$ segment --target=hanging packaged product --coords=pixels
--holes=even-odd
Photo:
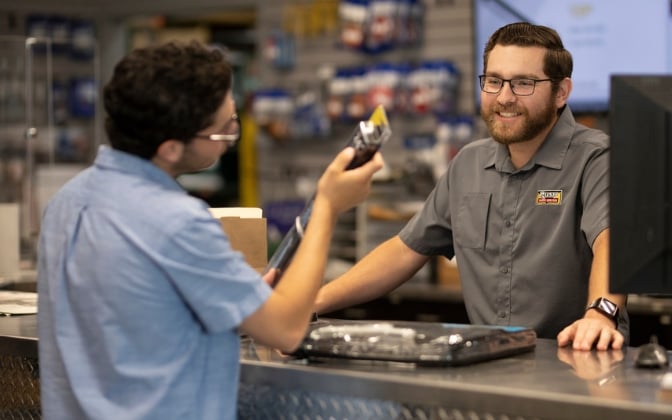
[[[53,54],[62,54],[67,52],[70,48],[71,36],[70,32],[71,30],[71,22],[63,16],[50,16],[48,19],[48,26],[49,36],[52,42]]]
[[[448,160],[452,160],[459,151],[467,144],[473,140],[474,136],[474,121],[472,116],[457,116],[447,120],[450,127],[449,148]]]
[[[409,75],[411,74],[412,68],[411,64],[407,62],[396,63],[395,67],[399,80],[395,90],[395,112],[402,114],[406,114],[410,113],[410,94]]]
[[[432,81],[432,75],[429,63],[423,63],[411,71],[408,78],[409,96],[409,112],[413,114],[425,114],[429,112],[437,94]]]
[[[290,139],[290,125],[294,109],[293,99],[289,92],[283,89],[275,88],[270,88],[256,92],[253,104],[253,115],[256,123],[269,135],[272,140],[282,143]]]
[[[294,39],[292,35],[283,31],[275,30],[266,39],[263,48],[263,55],[268,62],[270,62],[273,67],[279,69],[290,69],[294,67],[295,61],[295,46]]]
[[[361,49],[364,44],[368,14],[368,0],[342,0],[339,6],[340,30],[340,42],[346,47],[354,49]]]
[[[437,115],[454,115],[457,110],[457,106],[459,82],[459,73],[453,62],[449,61],[440,60],[433,63],[436,80],[436,84],[440,92],[438,99],[433,108],[433,113]]]
[[[367,121],[359,122],[346,146],[351,146],[355,148],[355,156],[346,169],[353,169],[362,165],[372,158],[379,149],[391,136],[391,129],[383,106],[378,106]],[[275,278],[275,284],[279,281],[283,271],[289,264],[301,241],[304,231],[308,225],[314,201],[314,196],[308,202],[299,215],[295,218],[295,222],[276,249],[267,266],[265,272],[274,269],[279,270]]]
[[[410,100],[411,112],[417,114],[424,114],[431,113],[439,115],[449,115],[454,113],[456,109],[458,81],[458,73],[456,68],[451,61],[437,60],[439,61],[425,61],[417,68],[413,70],[409,76]]]
[[[95,28],[93,22],[88,20],[73,20],[71,23],[71,27],[70,32],[72,45],[70,51],[72,58],[82,60],[90,60],[95,56],[96,42]]]
[[[395,102],[396,96],[396,92],[400,83],[400,73],[395,65],[388,63],[380,63],[373,66],[367,73],[367,84],[368,88],[367,97],[367,104],[369,109],[374,109],[378,104],[383,105],[387,112],[392,112],[396,106]]]
[[[347,101],[346,114],[349,121],[357,121],[365,117],[369,109],[367,105],[367,72],[365,67],[359,67],[351,69],[350,80],[351,91]]]
[[[402,47],[409,47],[418,45],[421,41],[423,31],[424,11],[423,3],[419,0],[397,0],[397,8],[395,28],[396,30],[395,45]]]
[[[368,11],[369,18],[367,24],[365,42],[365,51],[368,53],[377,54],[391,49],[394,45],[396,33],[395,25],[396,21],[397,4],[397,0],[370,0]]]
[[[291,127],[292,138],[297,139],[302,139],[313,140],[317,138],[323,138],[329,135],[331,126],[329,119],[320,100],[316,91],[312,89],[305,88],[296,95],[294,110],[293,121]]]
[[[85,77],[81,78],[74,78],[70,80],[70,90],[68,95],[70,115],[76,118],[93,118],[95,115],[95,108],[97,93],[97,88],[96,81],[92,78]]]
[[[474,124],[473,117],[464,115],[466,116],[456,116],[442,117],[438,118],[435,134],[436,142],[434,149],[435,162],[434,167],[435,178],[439,178],[446,170],[449,163],[465,145],[472,141],[474,137]]]
[[[343,120],[346,118],[346,102],[349,96],[350,86],[349,80],[350,80],[348,69],[338,69],[328,83],[327,113],[331,121],[335,122]]]

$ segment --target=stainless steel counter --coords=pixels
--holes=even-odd
[[[29,358],[38,358],[37,345],[38,341],[37,332],[37,317],[32,314],[27,316],[0,316],[0,356],[17,356]]]
[[[269,418],[326,419],[486,419],[543,418],[562,419],[672,419],[672,391],[662,391],[659,385],[666,371],[634,369],[635,350],[599,352],[576,352],[569,349],[558,349],[553,340],[539,340],[535,351],[498,360],[460,367],[421,367],[410,364],[325,359],[310,361],[293,359],[244,339],[241,349],[241,382],[239,413],[241,419]],[[0,318],[0,358],[14,357],[37,358],[36,316]]]
[[[322,360],[310,362],[285,358],[267,349],[255,349],[252,343],[243,354],[242,384],[255,384],[262,387],[260,407],[270,405],[262,399],[281,401],[279,407],[292,405],[291,401],[303,402],[293,409],[300,410],[302,405],[327,405],[347,412],[346,402],[351,401],[351,407],[369,407],[360,414],[376,410],[399,414],[390,418],[480,418],[627,419],[672,419],[672,390],[669,396],[659,388],[664,371],[639,370],[633,367],[635,350],[599,352],[577,352],[566,348],[558,349],[554,340],[540,340],[535,351],[498,360],[463,367],[418,367],[406,364],[339,360]],[[406,411],[421,412],[422,416],[404,416]],[[343,416],[338,418],[363,418]]]

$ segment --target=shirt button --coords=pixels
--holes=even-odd
[[[511,225],[511,223],[508,219],[506,222],[505,220],[505,225],[506,227],[510,227]]]
[[[508,271],[508,267],[501,267],[500,270],[500,272],[504,274],[508,273],[509,269]]]

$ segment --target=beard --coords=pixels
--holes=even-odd
[[[525,142],[533,139],[553,124],[557,113],[553,99],[551,99],[541,108],[537,110],[534,114],[530,114],[527,109],[517,109],[514,107],[508,107],[496,105],[487,110],[482,104],[481,110],[481,114],[490,134],[494,140],[501,144],[506,145]],[[501,121],[496,120],[495,117],[498,112],[515,112],[519,113],[523,119],[521,127],[517,129]]]

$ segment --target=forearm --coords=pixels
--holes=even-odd
[[[626,297],[623,295],[609,293],[609,229],[605,229],[597,237],[593,245],[593,261],[589,280],[588,299],[587,304],[600,297],[604,297],[619,305],[620,309],[624,307],[626,302]]]
[[[275,288],[275,292],[287,300],[292,316],[302,319],[309,318],[312,312],[312,308],[317,292],[321,285],[328,256],[328,250],[338,215],[324,202],[318,198],[314,203],[312,214],[303,238],[290,264],[282,275],[282,279]],[[292,319],[287,322],[296,321]]]
[[[609,308],[591,308],[585,312],[584,316],[562,330],[558,335],[558,345],[562,347],[572,343],[572,348],[576,350],[590,350],[594,348],[598,350],[619,349],[623,347],[626,337],[614,328],[619,324],[607,313],[611,312]],[[623,310],[625,303],[625,296],[609,293],[609,230],[607,229],[600,233],[593,244],[593,261],[589,280],[587,305],[600,297],[605,298],[616,304]]]
[[[382,244],[367,255],[345,274],[332,281],[320,289],[315,304],[315,312],[320,313],[325,313],[372,300],[385,294],[394,289],[407,280],[426,263],[428,257],[418,254],[407,247],[397,235]]]
[[[283,277],[264,304],[255,312],[243,320],[240,328],[258,341],[285,351],[294,349],[304,337],[312,313],[317,292],[322,283],[329,247],[337,219],[340,214],[362,202],[369,195],[372,175],[383,166],[382,156],[377,152],[371,160],[359,167],[349,170],[345,169],[354,157],[355,149],[350,147],[341,151],[327,168],[318,182],[316,195],[312,205],[310,217],[302,239],[289,265],[284,273],[279,273]]]
[[[319,198],[314,203],[312,214],[304,235],[290,263],[267,302],[253,314],[244,320],[240,328],[259,342],[286,351],[291,351],[303,338],[310,319],[315,298],[322,281],[327,258],[327,252],[338,214]]]

